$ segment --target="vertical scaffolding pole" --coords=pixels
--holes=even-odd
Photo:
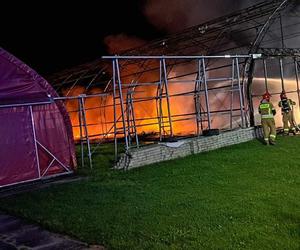
[[[167,72],[165,59],[162,59],[164,75],[164,82],[166,95],[167,107],[168,111],[168,115],[170,130],[170,136],[173,137],[173,133],[172,120],[170,106],[169,93],[168,89],[168,85]]]
[[[263,63],[264,73],[265,87],[265,91],[268,92],[268,81],[267,68],[266,61],[267,60],[263,59]]]
[[[130,91],[131,90],[127,91],[126,100],[126,106],[127,126],[128,140],[128,144],[130,148],[132,144],[131,132],[133,127],[132,128],[131,119],[131,115],[130,111],[131,113],[130,104]]]
[[[239,64],[238,58],[237,57],[235,58],[236,68],[237,77],[238,87],[239,94],[240,108],[241,114],[242,128],[245,128],[245,123],[244,110],[244,106],[242,94],[240,79]]]
[[[83,139],[82,122],[82,112],[81,107],[80,98],[77,99],[78,103],[78,117],[80,133],[80,140],[81,156],[81,163],[82,165],[80,166],[84,167],[84,147],[83,143],[84,143]]]
[[[135,120],[135,117],[133,105],[133,90],[129,90],[127,93],[126,106],[127,114],[128,138],[129,146],[132,146],[132,139],[131,135],[133,135],[135,138],[136,142],[136,146],[139,147],[139,143],[137,131]]]
[[[199,79],[198,85],[199,89],[199,98],[201,97],[200,92],[201,94],[202,89],[201,91],[201,87],[203,84],[203,71],[201,71],[201,61],[199,58],[198,63]],[[202,115],[203,106],[201,104],[201,99],[199,99],[199,108],[198,106],[199,110],[200,126],[201,131],[203,131],[203,113]]]
[[[208,88],[207,84],[206,69],[205,62],[204,58],[202,58],[202,62],[203,78],[204,82],[205,98],[207,112],[208,128],[209,129],[211,129],[211,119],[210,108],[208,94]]]
[[[30,113],[32,125],[32,130],[34,139],[35,149],[36,158],[37,162],[38,174],[39,178],[41,178],[41,172],[40,168],[39,157],[37,143],[35,128],[35,124],[33,114],[32,106],[29,106]]]
[[[103,98],[101,97],[99,97],[99,111],[100,123],[101,123],[99,127],[100,127],[103,135],[103,138],[107,137],[104,135],[107,134],[107,129],[105,128],[104,130],[104,123],[106,123],[104,118],[104,121],[103,119],[103,115],[105,119],[105,113],[102,107],[103,103]]]
[[[162,63],[160,59],[159,64],[159,75],[160,73],[158,88],[157,86],[156,103],[157,113],[159,129],[159,133],[160,141],[162,141],[162,95]]]
[[[300,108],[300,100],[299,85],[299,74],[298,63],[296,57],[294,58],[295,72],[296,80],[297,88],[297,92],[298,100],[299,110]]]
[[[115,161],[117,161],[118,153],[117,136],[117,114],[116,103],[116,64],[115,60],[112,61],[113,67],[113,103],[114,121],[114,139],[115,157]]]
[[[84,97],[82,96],[80,96],[80,102],[82,113],[82,118],[84,129],[86,142],[87,142],[88,155],[90,167],[92,170],[93,166],[92,168],[92,163],[91,150],[89,137],[88,132],[86,116],[85,106],[84,101]]]
[[[250,111],[249,104],[247,100],[248,100],[246,96],[247,88],[246,80],[245,82],[242,76],[241,85],[242,90],[243,104],[244,112],[245,122],[245,126],[246,126],[250,125]],[[244,62],[243,62],[242,65],[246,63]]]
[[[131,109],[132,123],[133,131],[135,135],[136,143],[138,149],[139,147],[139,143],[138,134],[135,121],[135,115],[134,110],[133,99],[133,95],[134,94],[130,93],[130,105]]]
[[[234,89],[235,73],[235,61],[236,60],[232,59],[232,68],[231,75],[232,73],[231,78],[231,95],[230,99],[231,97],[230,106],[230,128],[232,131],[233,125],[233,107]]]
[[[126,121],[124,105],[123,98],[122,88],[120,72],[118,59],[115,59],[116,69],[117,78],[118,82],[119,95],[120,101],[121,110],[122,120],[123,130],[125,141],[125,147],[127,151],[129,148],[127,132],[126,125]]]
[[[197,136],[201,135],[200,134],[200,129],[199,124],[201,120],[201,112],[200,95],[200,90],[201,72],[201,64],[200,60],[197,60],[197,71],[198,71],[196,80],[195,85],[195,104],[196,120],[197,132]]]
[[[284,77],[283,66],[283,62],[282,58],[279,59],[280,69],[280,75],[281,81],[282,91],[285,91],[284,84]]]

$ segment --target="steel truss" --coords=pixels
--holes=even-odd
[[[195,134],[200,135],[203,130],[213,128],[212,121],[216,115],[230,116],[228,129],[232,129],[237,126],[246,127],[254,124],[254,116],[255,110],[253,100],[256,96],[252,89],[257,84],[252,80],[259,75],[255,70],[260,64],[255,65],[256,60],[265,61],[260,67],[260,71],[266,70],[269,59],[275,57],[281,57],[281,82],[284,90],[284,63],[286,56],[294,58],[294,64],[298,86],[299,78],[299,49],[290,49],[292,42],[299,39],[299,18],[299,3],[294,0],[274,0],[267,1],[199,25],[187,29],[183,31],[149,43],[143,46],[124,52],[125,56],[107,57],[63,71],[48,78],[49,82],[67,99],[74,94],[73,90],[78,86],[82,87],[81,93],[86,94],[73,112],[81,113],[77,126],[80,130],[81,149],[87,144],[90,162],[94,150],[89,147],[90,140],[101,137],[101,141],[109,139],[113,136],[117,153],[119,139],[124,137],[126,149],[140,145],[139,132],[143,126],[158,125],[158,138],[162,140],[174,137],[174,126],[182,121],[187,123],[195,121]],[[194,111],[188,114],[172,114],[172,100],[179,96],[192,96],[194,101]],[[99,95],[99,110],[101,120],[99,124],[89,124],[86,118],[93,108],[86,107],[84,101]],[[194,89],[180,93],[170,93],[170,86],[176,82],[189,77],[193,78]],[[136,110],[139,103],[145,103],[155,101],[156,115],[143,118],[138,117]],[[156,89],[156,95],[140,97],[139,89],[142,85]],[[222,92],[228,93],[230,106],[225,108],[227,102],[219,100],[218,95]],[[101,132],[89,134],[88,126],[102,126]],[[214,95],[219,107],[212,109],[210,103]],[[231,55],[219,62],[214,56],[225,54]],[[172,72],[181,67],[186,68],[173,76]],[[220,77],[218,73],[214,75],[218,70],[226,72],[226,76]],[[211,84],[223,81],[226,85]],[[113,113],[113,117],[108,118],[109,113]],[[242,57],[233,55],[248,55]]]
[[[264,78],[264,87],[258,92],[252,94],[251,99],[258,99],[266,90],[274,96],[279,95],[285,88],[286,78],[290,79],[292,75],[287,75],[283,72],[293,70],[296,90],[285,91],[289,94],[296,93],[300,106],[299,75],[299,57],[296,52],[285,57],[277,53],[246,55],[204,56],[112,56],[104,58],[111,62],[113,74],[112,87],[104,93],[91,95],[83,95],[71,97],[60,97],[54,99],[62,101],[75,100],[77,104],[76,108],[69,112],[74,112],[79,115],[78,124],[73,124],[74,127],[80,128],[80,134],[79,138],[81,149],[82,165],[84,165],[84,151],[87,151],[90,166],[92,166],[92,156],[96,151],[90,147],[92,142],[96,142],[96,149],[104,140],[114,140],[116,160],[119,152],[118,144],[124,140],[125,151],[135,147],[139,147],[142,135],[137,132],[148,126],[156,125],[155,136],[161,141],[178,137],[178,134],[174,133],[174,126],[181,122],[190,123],[194,120],[194,134],[188,136],[201,136],[204,130],[217,128],[213,120],[221,116],[227,121],[222,130],[231,130],[238,127],[243,128],[250,126],[245,95],[245,88],[240,74],[243,69],[242,64],[246,59],[250,58],[256,61],[257,69],[254,73],[253,78]],[[159,69],[153,77],[154,81],[137,81],[132,73],[133,79],[129,78],[121,67],[123,60],[130,61],[134,60],[141,61],[149,61],[153,64],[159,65]],[[175,114],[172,108],[172,101],[180,96],[193,101],[193,110],[188,113]],[[89,113],[96,110],[108,113],[113,110],[113,119],[107,119],[98,123],[90,123],[86,118]],[[174,69],[174,62],[182,60],[188,62],[186,69],[193,73],[185,74],[183,80],[171,76]],[[136,111],[140,104],[154,102],[155,114],[147,117],[136,117]],[[268,71],[274,62],[277,66],[276,70],[281,80],[278,84],[280,91],[275,92],[269,87],[271,79]],[[169,88],[176,84],[188,84],[193,85],[193,89],[182,92],[170,93]],[[229,101],[226,108],[215,109],[214,103],[219,101],[214,95],[224,94]],[[105,101],[100,102],[99,106],[88,107],[84,104],[91,98],[98,98],[102,100],[112,99],[113,101],[109,103]],[[143,96],[142,88],[146,89],[152,87],[156,89],[150,96]],[[100,131],[91,133],[88,129],[92,126],[97,126]],[[185,80],[186,75],[192,75],[192,80]],[[103,123],[108,126],[103,130]],[[261,83],[254,82],[254,86]],[[223,75],[218,74],[219,69]],[[125,75],[124,82],[122,75]],[[83,149],[86,144],[86,150]]]
[[[114,141],[116,160],[119,152],[118,144],[125,139],[125,149],[129,150],[135,147],[139,147],[142,135],[137,132],[148,126],[156,125],[156,137],[161,141],[179,136],[174,131],[174,126],[181,122],[189,123],[194,122],[194,134],[188,136],[201,136],[203,131],[207,129],[216,128],[214,119],[222,116],[227,122],[223,129],[231,130],[237,127],[245,128],[249,126],[247,107],[247,101],[244,97],[244,87],[240,74],[242,70],[242,63],[248,58],[255,60],[258,70],[253,73],[255,78],[264,77],[264,87],[258,92],[252,94],[252,99],[259,97],[266,91],[270,92],[273,96],[279,95],[281,91],[286,89],[285,85],[286,79],[292,76],[285,73],[292,70],[294,75],[296,90],[286,91],[289,95],[296,92],[299,106],[300,104],[299,77],[299,55],[296,53],[284,56],[276,50],[276,53],[269,54],[211,56],[120,56],[106,57],[111,63],[113,70],[112,88],[104,93],[89,95],[82,95],[70,97],[56,97],[53,101],[73,102],[72,109],[68,109],[70,115],[74,114],[77,118],[77,122],[73,123],[73,129],[79,129],[79,135],[76,139],[80,142],[82,166],[86,165],[84,159],[86,154],[88,158],[88,164],[92,169],[92,157],[101,143],[108,140]],[[123,60],[150,61],[154,64],[159,65],[159,70],[153,79],[160,79],[157,81],[148,82],[132,80],[125,75],[126,82],[122,78],[123,73],[121,65]],[[180,96],[193,101],[193,110],[188,113],[175,114],[172,110],[172,101]],[[177,69],[172,66],[176,60],[189,61],[186,68],[192,76],[191,80],[174,78],[171,73]],[[153,101],[157,113],[147,117],[136,117],[136,110],[139,105]],[[273,92],[269,85],[271,80],[268,72],[275,60],[280,78],[279,87],[280,91]],[[67,166],[63,166],[58,159],[35,138],[36,148],[41,148],[50,156],[52,156],[52,160],[44,173],[40,173],[40,178],[44,177],[47,171],[55,161],[68,172]],[[227,108],[215,109],[213,104],[219,101],[214,94],[224,94],[229,101]],[[94,110],[105,118],[105,113],[114,112],[112,117],[93,123],[87,119]],[[194,85],[189,90],[171,93],[169,88],[176,84],[185,85]],[[140,87],[147,89],[153,87],[157,90],[150,95],[141,96]],[[18,106],[29,106],[32,110],[32,106],[44,104],[44,102],[23,104],[9,105],[9,107]],[[101,101],[92,107],[85,104],[96,99]],[[89,129],[96,126],[96,132]],[[263,67],[263,75],[259,72]],[[106,102],[110,97],[112,102]],[[216,73],[221,70],[222,75]],[[8,105],[3,105],[4,109]]]
[[[136,106],[140,102],[156,101],[156,116],[144,118],[152,122],[143,123],[143,126],[154,125],[153,119],[157,119],[158,131],[158,136],[161,141],[166,138],[174,137],[173,124],[179,121],[188,121],[192,119],[196,119],[196,135],[201,135],[203,129],[212,129],[212,117],[220,114],[224,115],[229,114],[229,120],[227,129],[234,129],[233,123],[234,117],[238,117],[240,121],[239,127],[245,128],[247,125],[247,120],[244,108],[243,88],[241,83],[240,72],[240,61],[252,56],[246,55],[240,55],[230,56],[226,56],[124,56],[104,57],[112,61],[113,73],[113,88],[112,90],[114,102],[114,139],[117,148],[117,139],[120,132],[125,140],[125,144],[126,150],[135,146],[139,146],[139,142],[134,111],[134,102]],[[141,82],[122,82],[121,77],[122,73],[120,65],[122,60],[154,60],[159,66],[159,81],[145,83]],[[194,91],[169,94],[169,85],[176,83],[167,76],[172,71],[167,69],[173,64],[168,64],[168,60],[188,60],[191,65],[194,60],[196,67],[196,71],[192,74],[196,77],[193,81],[194,87]],[[171,99],[180,96],[189,97],[194,99],[194,105],[195,109],[189,113],[177,114],[172,114],[171,103]],[[219,93],[224,92],[230,93],[230,104],[228,109],[211,110],[212,101],[210,99],[215,91]],[[209,78],[208,74],[212,75],[212,71],[223,67],[207,68],[207,65],[213,64],[213,60],[223,60],[222,64],[230,67],[229,76]],[[141,97],[134,98],[134,93],[133,89],[151,85],[157,88],[156,95],[147,98]],[[120,108],[120,120],[123,122],[121,128],[118,127],[117,113],[118,105]],[[235,103],[234,98],[236,92],[239,102]],[[165,111],[163,107],[163,101],[166,105]],[[136,143],[132,144],[134,138]],[[186,79],[182,84],[187,83]],[[127,90],[126,99],[124,97]],[[240,114],[236,114],[239,109]]]

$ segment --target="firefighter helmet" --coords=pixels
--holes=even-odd
[[[281,95],[280,93],[280,98],[283,99],[287,99],[287,97],[285,91],[282,91]]]
[[[271,96],[270,93],[267,92],[263,94],[262,98],[268,101],[269,101]]]

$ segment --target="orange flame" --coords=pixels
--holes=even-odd
[[[190,82],[176,82],[169,84],[170,106],[170,112],[172,116],[172,126],[174,135],[189,135],[196,134],[196,126],[195,105],[193,92],[194,90],[194,84],[191,80]],[[87,97],[84,102],[87,127],[90,139],[109,138],[113,138],[114,132],[114,111],[112,95],[97,97]],[[157,86],[139,86],[134,89],[133,96],[133,108],[135,119],[135,123],[138,134],[154,134],[158,135],[159,131],[158,116],[157,108],[158,108],[157,98],[156,100]],[[81,134],[84,138],[85,132],[84,127],[79,128],[79,103],[77,99],[66,101],[66,107],[70,115],[75,139],[79,139]],[[230,94],[219,93],[209,94],[211,110],[219,110],[221,105],[229,105]],[[168,121],[168,107],[166,98],[162,98],[162,110],[164,126],[162,133],[170,134],[170,127]],[[229,116],[216,115],[212,120],[213,128],[221,128],[228,125],[229,121]],[[120,100],[117,99],[116,111],[117,127],[120,137],[122,134],[123,123],[122,121]],[[269,89],[270,93],[277,93],[281,92],[280,79],[269,79]],[[264,92],[262,81],[265,79],[256,78],[254,83],[255,89],[259,94]],[[76,96],[85,91],[84,87],[78,86],[71,91],[70,96]],[[295,81],[291,80],[285,80],[286,91],[295,89]],[[277,104],[279,100],[279,96],[273,95],[272,100],[275,107],[277,107],[278,114],[280,114],[280,110]],[[300,117],[298,104],[295,108],[295,115],[297,121]],[[125,113],[127,108],[126,101],[126,90],[123,90],[124,105]],[[281,115],[275,116],[277,126],[281,126]],[[287,96],[297,102],[297,93],[292,93]],[[254,107],[258,106],[260,98],[254,98]],[[101,89],[93,89],[90,94],[100,93]],[[257,123],[259,123],[259,114],[255,114]],[[126,127],[134,125],[126,121]],[[238,102],[238,98],[234,98],[234,102]],[[183,93],[192,93],[188,95]],[[194,79],[192,75],[190,79]],[[204,104],[202,99],[202,105]]]

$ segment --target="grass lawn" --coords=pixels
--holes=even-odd
[[[73,183],[65,184],[34,192],[0,200],[0,208],[38,223],[56,232],[62,232],[92,244],[102,244],[109,249],[300,249],[300,137],[279,137],[277,146],[265,146],[256,140],[250,142],[221,149],[126,172],[109,170],[113,157],[109,147],[104,150],[105,154],[96,160],[93,171],[85,170],[84,174],[90,175],[91,179]]]

